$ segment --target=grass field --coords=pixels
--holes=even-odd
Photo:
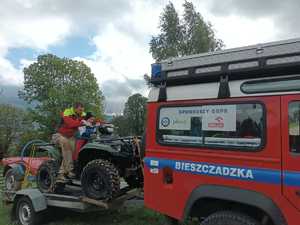
[[[164,217],[158,213],[140,206],[131,206],[122,209],[118,211],[109,211],[86,213],[82,214],[65,210],[55,210],[49,211],[48,215],[46,215],[45,221],[48,221],[47,225],[150,225],[166,225],[166,221]],[[10,210],[11,206],[4,204],[1,199],[0,206],[0,225],[7,225],[11,224],[10,219]],[[0,167],[1,178],[0,179],[1,190],[3,190],[2,168]]]
[[[141,207],[136,208],[132,206],[131,208],[123,209],[119,211],[113,211],[86,213],[82,214],[68,211],[64,210],[54,210],[46,215],[45,221],[49,222],[45,224],[52,225],[100,225],[144,225],[148,224],[155,225],[165,225],[165,221],[164,217],[152,211],[145,209]],[[3,203],[0,208],[0,225],[6,225],[11,224],[9,216],[10,212],[10,207],[6,206]]]

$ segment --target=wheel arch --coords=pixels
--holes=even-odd
[[[275,203],[268,197],[260,193],[252,191],[246,190],[230,187],[214,185],[204,185],[196,188],[190,195],[186,204],[182,220],[186,220],[196,210],[201,207],[202,203],[208,203],[212,201],[218,202],[217,206],[221,202],[234,204],[243,206],[248,208],[252,208],[264,212],[271,219],[274,225],[287,225],[286,221],[281,211]]]
[[[25,169],[26,169],[24,164],[12,163],[14,164],[8,164],[4,167],[3,172],[3,177],[5,176],[7,172],[11,169],[16,169],[20,175],[24,175],[25,171]]]
[[[39,212],[44,210],[47,209],[47,202],[46,198],[39,190],[35,189],[23,189],[19,191],[18,190],[13,200],[15,206],[18,201],[18,200],[24,197],[28,198],[31,202],[35,212]]]
[[[111,152],[105,150],[93,148],[85,148],[81,150],[78,156],[78,161],[80,164],[82,168],[89,162],[95,159],[103,159],[110,160],[110,159],[112,156]]]

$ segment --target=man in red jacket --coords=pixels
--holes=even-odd
[[[83,123],[83,118],[85,115],[83,104],[79,103],[75,103],[73,107],[64,110],[62,114],[62,121],[57,133],[52,136],[52,142],[60,146],[61,148],[63,158],[57,179],[57,182],[63,183],[66,181],[66,177],[71,179],[76,177],[73,171],[74,167],[73,164],[72,155],[75,149],[75,141],[76,141],[74,136],[78,129]]]

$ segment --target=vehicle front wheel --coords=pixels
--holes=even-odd
[[[21,189],[22,183],[23,178],[24,180],[24,176],[20,175],[18,177],[18,170],[13,168],[11,168],[5,173],[4,182],[4,193],[7,201],[13,200],[12,199],[14,195],[14,192],[16,192]]]
[[[117,195],[120,189],[120,177],[118,171],[114,165],[106,160],[98,159],[92,161],[87,164],[83,170],[81,177],[81,183],[84,194],[88,197],[94,199],[104,199],[108,200],[112,198]]]
[[[199,224],[201,225],[260,225],[260,223],[253,218],[245,214],[233,211],[222,211],[214,213],[213,214],[207,217],[204,221]]]

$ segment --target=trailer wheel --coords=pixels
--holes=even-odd
[[[114,165],[108,161],[100,159],[91,161],[87,164],[83,170],[81,177],[81,183],[84,194],[88,197],[94,199],[104,199],[108,200],[113,198],[119,192],[120,188],[120,177],[118,171]]]
[[[13,199],[14,193],[12,192],[15,192],[21,189],[22,182],[23,178],[23,175],[21,179],[17,176],[18,171],[16,169],[12,168],[5,173],[4,182],[4,191],[6,199],[10,201]]]
[[[242,213],[231,211],[222,211],[214,213],[206,218],[200,225],[260,225],[260,223],[253,218],[249,216]]]
[[[50,160],[43,162],[40,166],[37,172],[36,181],[37,179],[37,186],[40,191],[44,193],[49,193],[54,192],[55,188],[55,183],[59,167],[58,163],[54,160]]]
[[[40,214],[35,212],[31,201],[28,197],[23,196],[23,197],[18,198],[15,203],[16,207],[15,208],[15,217],[19,225],[35,225],[40,224],[41,217]]]

